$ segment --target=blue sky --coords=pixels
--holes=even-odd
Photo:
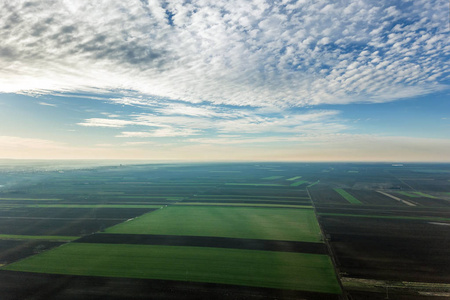
[[[289,1],[181,1],[4,1],[0,7],[0,158],[185,160],[192,161],[342,161],[450,161],[449,59],[450,55],[448,1]]]

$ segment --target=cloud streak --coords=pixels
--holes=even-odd
[[[262,1],[212,1],[190,2],[175,0],[163,3],[159,1],[52,1],[48,0],[32,1],[7,0],[0,3],[0,39],[0,92],[20,92],[132,90],[150,96],[174,99],[195,103],[228,104],[238,106],[273,106],[286,107],[325,104],[323,103],[383,102],[426,94],[447,89],[450,46],[448,42],[448,1],[382,1],[282,1],[278,4]],[[184,112],[191,115],[206,116],[207,112],[197,108]],[[140,105],[144,100],[129,99],[129,104]],[[178,110],[169,107],[164,109],[176,114]]]

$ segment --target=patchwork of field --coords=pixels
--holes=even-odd
[[[235,166],[236,172],[228,166],[159,166],[155,167],[137,166],[112,171],[100,168],[87,171],[75,171],[56,174],[51,178],[20,188],[13,188],[0,195],[4,200],[0,202],[0,240],[17,243],[25,241],[39,243],[28,246],[28,259],[23,255],[8,258],[0,271],[5,279],[5,291],[14,284],[14,272],[39,275],[22,275],[37,282],[50,274],[92,278],[119,278],[121,283],[130,286],[141,280],[160,281],[172,291],[175,282],[187,282],[181,285],[211,284],[200,289],[206,295],[217,294],[216,290],[226,288],[235,292],[234,299],[260,298],[271,297],[281,298],[288,297],[311,299],[337,299],[341,293],[341,288],[319,226],[311,200],[305,188],[312,181],[290,168],[272,167]],[[59,247],[44,252],[56,241]],[[186,299],[193,295],[191,291],[183,294]],[[76,292],[84,294],[81,285]],[[73,241],[63,245],[63,241]]]
[[[78,299],[82,298],[135,299],[161,298],[176,299],[344,299],[385,299],[384,284],[400,285],[406,282],[415,282],[414,289],[391,290],[393,299],[426,299],[417,292],[440,293],[436,286],[450,283],[448,272],[450,268],[450,165],[415,165],[401,167],[384,164],[294,164],[265,163],[257,164],[144,165],[105,167],[60,172],[0,173],[0,231],[0,298],[11,299],[33,298],[33,293],[40,293],[42,299]],[[17,280],[27,280],[28,289],[21,287]],[[50,281],[58,282],[59,288],[52,288]],[[342,294],[340,278],[345,290]]]

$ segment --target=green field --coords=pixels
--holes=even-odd
[[[297,177],[293,177],[285,180],[289,181],[292,181],[297,180],[303,177],[301,176],[295,176]]]
[[[337,188],[333,189],[337,192],[344,198],[349,202],[353,204],[363,204],[360,201],[350,194],[344,190],[339,188]]]
[[[274,180],[283,178],[285,176],[272,176],[268,177],[262,178],[264,180]]]
[[[309,189],[309,187],[313,187],[315,185],[319,183],[319,181],[317,181],[307,186]]]
[[[24,235],[16,235],[4,234],[0,234],[0,240],[14,239],[35,240],[63,240],[68,241],[73,240],[78,238],[80,237],[70,236],[44,236]]]
[[[298,181],[291,184],[290,186],[295,186],[293,187],[298,186],[299,186],[305,183],[307,183],[307,181],[301,180],[303,181]]]
[[[147,234],[172,235],[207,236],[245,238],[298,241],[321,242],[321,236],[320,229],[313,210],[309,209],[294,209],[286,208],[232,207],[197,206],[171,206],[140,216],[130,221],[108,228],[105,232],[112,233]]]
[[[297,253],[212,248],[204,247],[186,247],[113,244],[93,244],[71,243],[6,266],[1,269],[7,270],[44,273],[115,277],[159,279],[229,284],[331,293],[339,294],[341,290],[335,276],[333,267],[329,257],[324,255]]]
[[[402,195],[414,198],[417,198],[421,196],[408,192],[400,191],[399,191],[397,193]]]
[[[423,197],[429,198],[436,199],[437,197],[421,192],[415,192],[413,193]]]

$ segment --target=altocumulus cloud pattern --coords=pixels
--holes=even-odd
[[[131,90],[142,94],[197,103],[206,101],[214,105],[259,106],[274,105],[285,107],[361,102],[382,102],[422,95],[447,89],[450,47],[448,36],[448,0],[358,1],[243,1],[239,0],[189,1],[70,1],[5,1],[0,3],[0,92],[18,93],[22,92]],[[145,98],[133,100],[144,104]]]

